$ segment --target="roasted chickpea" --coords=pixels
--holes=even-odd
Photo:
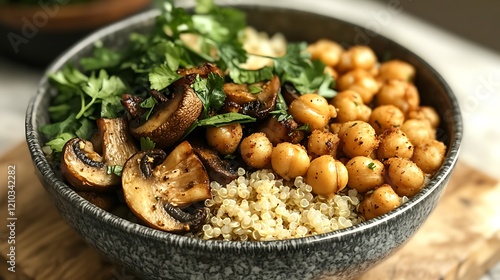
[[[271,162],[271,157],[273,150],[273,145],[269,140],[263,132],[257,132],[259,133],[254,133],[247,137],[242,140],[240,146],[240,151],[242,159],[244,160],[246,164],[254,168],[260,169],[268,167]]]
[[[405,158],[411,158],[414,151],[414,147],[404,132],[398,128],[393,128],[385,131],[379,138],[380,142],[377,151],[377,158],[382,160],[394,157]]]
[[[316,158],[323,155],[330,155],[336,157],[338,145],[340,140],[336,134],[331,133],[318,130],[314,130],[311,134],[308,139],[307,145],[307,149],[308,153],[311,158]]]
[[[207,129],[206,133],[206,137],[208,145],[213,148],[220,153],[224,155],[228,155],[235,152],[241,140],[243,133],[241,124],[231,124],[219,127],[211,127]]]
[[[333,106],[337,109],[337,114],[336,121],[342,123],[357,120],[368,121],[371,113],[371,109],[363,103],[361,96],[357,92],[350,90],[339,92],[331,101]]]
[[[415,110],[409,112],[408,114],[408,118],[412,119],[427,120],[434,129],[438,127],[440,123],[440,118],[438,114],[435,109],[429,106],[421,106]]]
[[[411,110],[415,110],[419,107],[420,99],[418,91],[416,87],[412,84],[404,81],[394,80],[390,80],[381,87],[377,95],[376,99],[378,105],[393,105],[397,107],[405,114]]]
[[[330,155],[325,155],[312,160],[304,181],[312,187],[312,192],[318,195],[331,196],[345,188],[348,181],[348,173],[346,167],[340,161],[336,160]]]
[[[380,65],[378,78],[384,81],[393,80],[398,80],[402,81],[409,82],[413,81],[416,72],[414,67],[410,64],[406,62],[399,60],[391,60],[386,62],[385,62]]]
[[[327,100],[323,97],[317,94],[305,94],[300,96],[291,103],[289,108],[289,112],[297,122],[310,125],[311,130],[320,129],[324,129],[327,125],[330,119],[331,118],[336,117],[336,111],[333,106],[328,104]]]
[[[378,142],[375,131],[368,123],[361,121],[353,121],[344,123],[340,129],[339,133],[339,137],[341,141],[342,150],[348,157],[363,156],[368,156],[377,148]]]
[[[392,210],[395,209],[401,205],[401,201],[400,198],[391,187],[390,185],[385,184],[374,190],[372,193],[367,194],[360,204],[359,210],[362,216],[367,220],[380,216],[387,213]]]
[[[362,99],[365,104],[369,104],[379,89],[379,84],[369,73],[362,69],[355,69],[346,73],[336,80],[337,84],[337,89],[341,91],[347,90],[351,90],[355,91],[359,93]]]
[[[403,126],[402,125],[404,122],[405,118],[403,113],[400,109],[393,105],[383,105],[377,107],[373,109],[372,113],[370,116],[369,122],[375,130],[377,134],[381,134],[387,129]]]
[[[410,160],[405,158],[391,158],[384,162],[387,170],[387,175],[389,179],[388,183],[392,186],[396,193],[400,196],[406,196],[410,198],[416,194],[423,188],[425,180],[424,172],[419,168],[416,164]]]
[[[413,155],[412,159],[419,168],[424,172],[428,174],[433,174],[439,169],[443,162],[445,156],[446,150],[446,146],[442,142],[435,140],[430,140],[416,146]]]
[[[383,164],[380,161],[372,159],[368,157],[358,156],[354,157],[347,162],[346,166],[348,173],[349,180],[348,181],[348,186],[356,190],[361,193],[364,193],[384,184],[384,173],[385,169]]]
[[[271,159],[272,167],[275,172],[286,180],[289,180],[298,176],[304,176],[308,169],[310,164],[310,160],[305,148],[300,145],[286,142],[279,144],[273,149]]]
[[[329,130],[331,133],[338,134],[342,125],[342,123],[332,123],[330,124],[330,128]]]
[[[344,50],[341,45],[333,41],[325,39],[321,39],[316,42],[308,46],[307,51],[311,53],[311,57],[314,61],[318,59],[326,65],[328,66],[335,67],[339,60],[341,55]]]
[[[348,49],[341,54],[340,59],[337,65],[337,69],[340,73],[344,73],[354,69],[360,69],[369,70],[373,68],[377,62],[377,58],[375,54],[371,48],[364,46],[358,45],[360,46],[353,46]]]
[[[407,136],[411,143],[415,145],[419,145],[424,143],[429,140],[435,139],[436,132],[431,126],[429,122],[425,120],[410,119],[405,121],[401,127],[401,129]]]

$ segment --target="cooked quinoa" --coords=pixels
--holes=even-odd
[[[363,218],[357,214],[356,209],[362,196],[352,189],[335,195],[329,198],[322,196],[316,196],[311,193],[312,188],[304,182],[302,177],[297,177],[292,183],[278,179],[271,170],[261,170],[250,173],[241,168],[237,171],[240,176],[235,180],[224,186],[216,182],[211,182],[211,190],[213,198],[206,201],[205,205],[210,209],[209,221],[203,227],[199,235],[202,239],[245,240],[270,240],[303,237],[316,234],[324,233],[352,226],[361,222]]]

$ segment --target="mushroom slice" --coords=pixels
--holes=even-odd
[[[155,110],[148,120],[141,120],[141,118],[133,119],[130,124],[132,135],[137,138],[145,137],[149,137],[159,148],[163,148],[171,146],[177,142],[185,133],[188,129],[197,119],[201,113],[202,109],[202,103],[194,91],[189,85],[184,84],[176,87],[173,97],[166,102],[161,103],[156,106]]]
[[[205,167],[211,180],[216,181],[221,184],[227,184],[239,177],[237,170],[241,165],[235,160],[230,161],[225,159],[221,159],[217,153],[217,152],[199,143],[194,142],[193,147],[195,153],[200,159]]]
[[[193,204],[210,198],[209,178],[205,169],[199,158],[195,154],[190,144],[185,141],[180,144],[168,155],[162,150],[158,149],[143,151],[136,154],[127,161],[122,172],[122,184],[125,200],[130,209],[138,218],[151,227],[170,232],[182,232],[194,230],[204,223],[207,213],[206,208],[199,208],[193,212],[188,210]]]
[[[272,79],[266,82],[256,83],[251,85],[228,83],[224,84],[224,91],[227,95],[225,107],[225,110],[233,112],[237,109],[240,113],[261,119],[266,118],[275,107],[276,101],[280,87],[280,80],[276,75]],[[250,92],[250,87],[260,89],[260,92],[254,94]]]
[[[120,117],[115,119],[98,119],[97,122],[99,143],[102,143],[102,156],[95,151],[92,142],[77,138],[72,139],[65,144],[62,155],[61,170],[63,177],[76,189],[80,191],[85,191],[100,192],[107,191],[120,184],[120,178],[114,174],[108,174],[108,166],[122,166],[130,156],[137,152],[137,148],[129,135],[126,121]]]

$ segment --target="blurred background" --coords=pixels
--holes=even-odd
[[[500,1],[492,0],[478,0],[474,1],[460,0],[442,0],[438,1],[426,0],[376,0],[383,3],[400,2],[404,11],[421,19],[429,23],[433,24],[457,35],[465,39],[475,42],[496,52],[500,52],[500,37],[495,32],[496,27],[500,26],[500,17],[498,17],[498,11],[500,11]]]
[[[500,1],[490,0],[467,1],[463,0],[330,0],[339,12],[333,16],[373,29],[414,51],[438,70],[456,93],[464,114],[465,132],[461,160],[500,180],[498,169],[500,157],[500,126],[491,124],[500,119],[499,108],[500,102],[500,39],[497,29],[500,24]],[[49,63],[64,50],[93,30],[145,10],[152,8],[158,0],[18,0],[0,0],[0,119],[3,127],[0,133],[0,155],[22,142],[24,138],[24,114],[30,98],[35,94],[38,83]],[[500,264],[487,273],[482,280],[500,279]],[[238,0],[220,0],[221,3],[238,3]]]

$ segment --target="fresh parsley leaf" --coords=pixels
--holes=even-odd
[[[140,143],[141,151],[150,150],[150,149],[154,149],[156,145],[156,143],[152,141],[149,137],[141,137],[140,139]]]
[[[59,153],[62,152],[63,148],[67,141],[68,141],[75,137],[76,136],[70,133],[62,133],[53,138],[53,139],[45,144],[51,148],[53,152]]]
[[[288,107],[280,91],[278,94],[278,97],[276,101],[275,110],[274,110],[269,113],[277,117],[278,121],[284,121],[288,119],[291,119],[292,117],[287,111]]]
[[[274,62],[274,66],[275,70],[278,75],[282,76],[286,73],[293,77],[300,76],[302,72],[310,66],[311,61],[310,53],[306,52],[307,44],[304,42],[300,43],[289,43],[287,46],[287,51],[285,55],[277,58],[273,58]]]
[[[217,110],[221,108],[224,104],[225,98],[226,100],[226,95],[223,89],[224,82],[224,78],[214,73],[209,73],[206,79],[202,79],[198,74],[194,82],[191,86],[194,90],[202,102],[203,105],[202,118],[207,118],[212,110]]]
[[[157,103],[156,99],[151,96],[149,97],[140,103],[140,107],[146,109],[150,109],[145,113],[144,117],[147,121],[153,111],[155,106]]]
[[[79,123],[76,119],[74,113],[72,113],[64,120],[60,122],[57,122],[45,125],[40,128],[40,132],[42,132],[46,138],[51,139],[55,138],[59,135],[63,133],[68,133],[75,134],[76,131],[79,127]]]
[[[91,99],[87,104],[83,98],[82,101],[82,107],[76,117],[78,119],[83,116],[85,112],[91,108],[95,103],[101,102],[106,99],[115,97],[120,96],[126,91],[126,87],[119,77],[113,76],[110,77],[105,70],[101,70],[96,78],[95,74],[94,72],[88,80],[87,83],[82,86],[82,89]],[[98,113],[101,113],[100,109]]]
[[[237,123],[251,123],[256,121],[256,118],[251,117],[243,114],[231,112],[231,113],[220,114],[207,118],[195,121],[187,130],[183,137],[183,139],[186,137],[194,130],[198,127],[205,126],[213,126],[218,127],[230,124]]]
[[[325,66],[320,60],[316,60],[311,62],[309,66],[303,69],[301,73],[297,76],[293,76],[292,72],[285,72],[282,78],[282,82],[291,82],[299,92],[304,93],[310,93],[315,92],[321,95],[326,98],[331,98],[337,93],[331,89],[333,82],[333,78],[328,74],[323,72]]]
[[[272,79],[274,75],[272,67],[266,67],[256,70],[250,70],[242,69],[238,66],[233,65],[230,69],[229,75],[234,82],[240,84],[250,84]]]
[[[85,71],[91,71],[103,69],[114,68],[118,66],[123,61],[123,56],[122,52],[114,50],[109,49],[102,46],[102,42],[98,42],[95,47],[93,51],[93,56],[80,59],[80,63]]]
[[[299,131],[310,132],[310,126],[309,124],[305,124],[303,125],[298,127],[294,130]]]
[[[232,112],[232,113],[219,114],[208,118],[197,121],[199,127],[200,126],[213,126],[218,127],[234,123],[249,123],[254,122],[257,120],[256,119],[247,115]]]
[[[90,139],[92,135],[96,129],[96,123],[88,119],[86,119],[84,118],[79,121],[81,125],[75,132],[76,136],[83,139]]]
[[[166,65],[162,65],[158,67],[155,67],[151,73],[149,73],[149,80],[151,84],[151,88],[159,91],[164,89],[168,86],[182,77],[181,75],[177,74],[177,72],[171,69]]]

